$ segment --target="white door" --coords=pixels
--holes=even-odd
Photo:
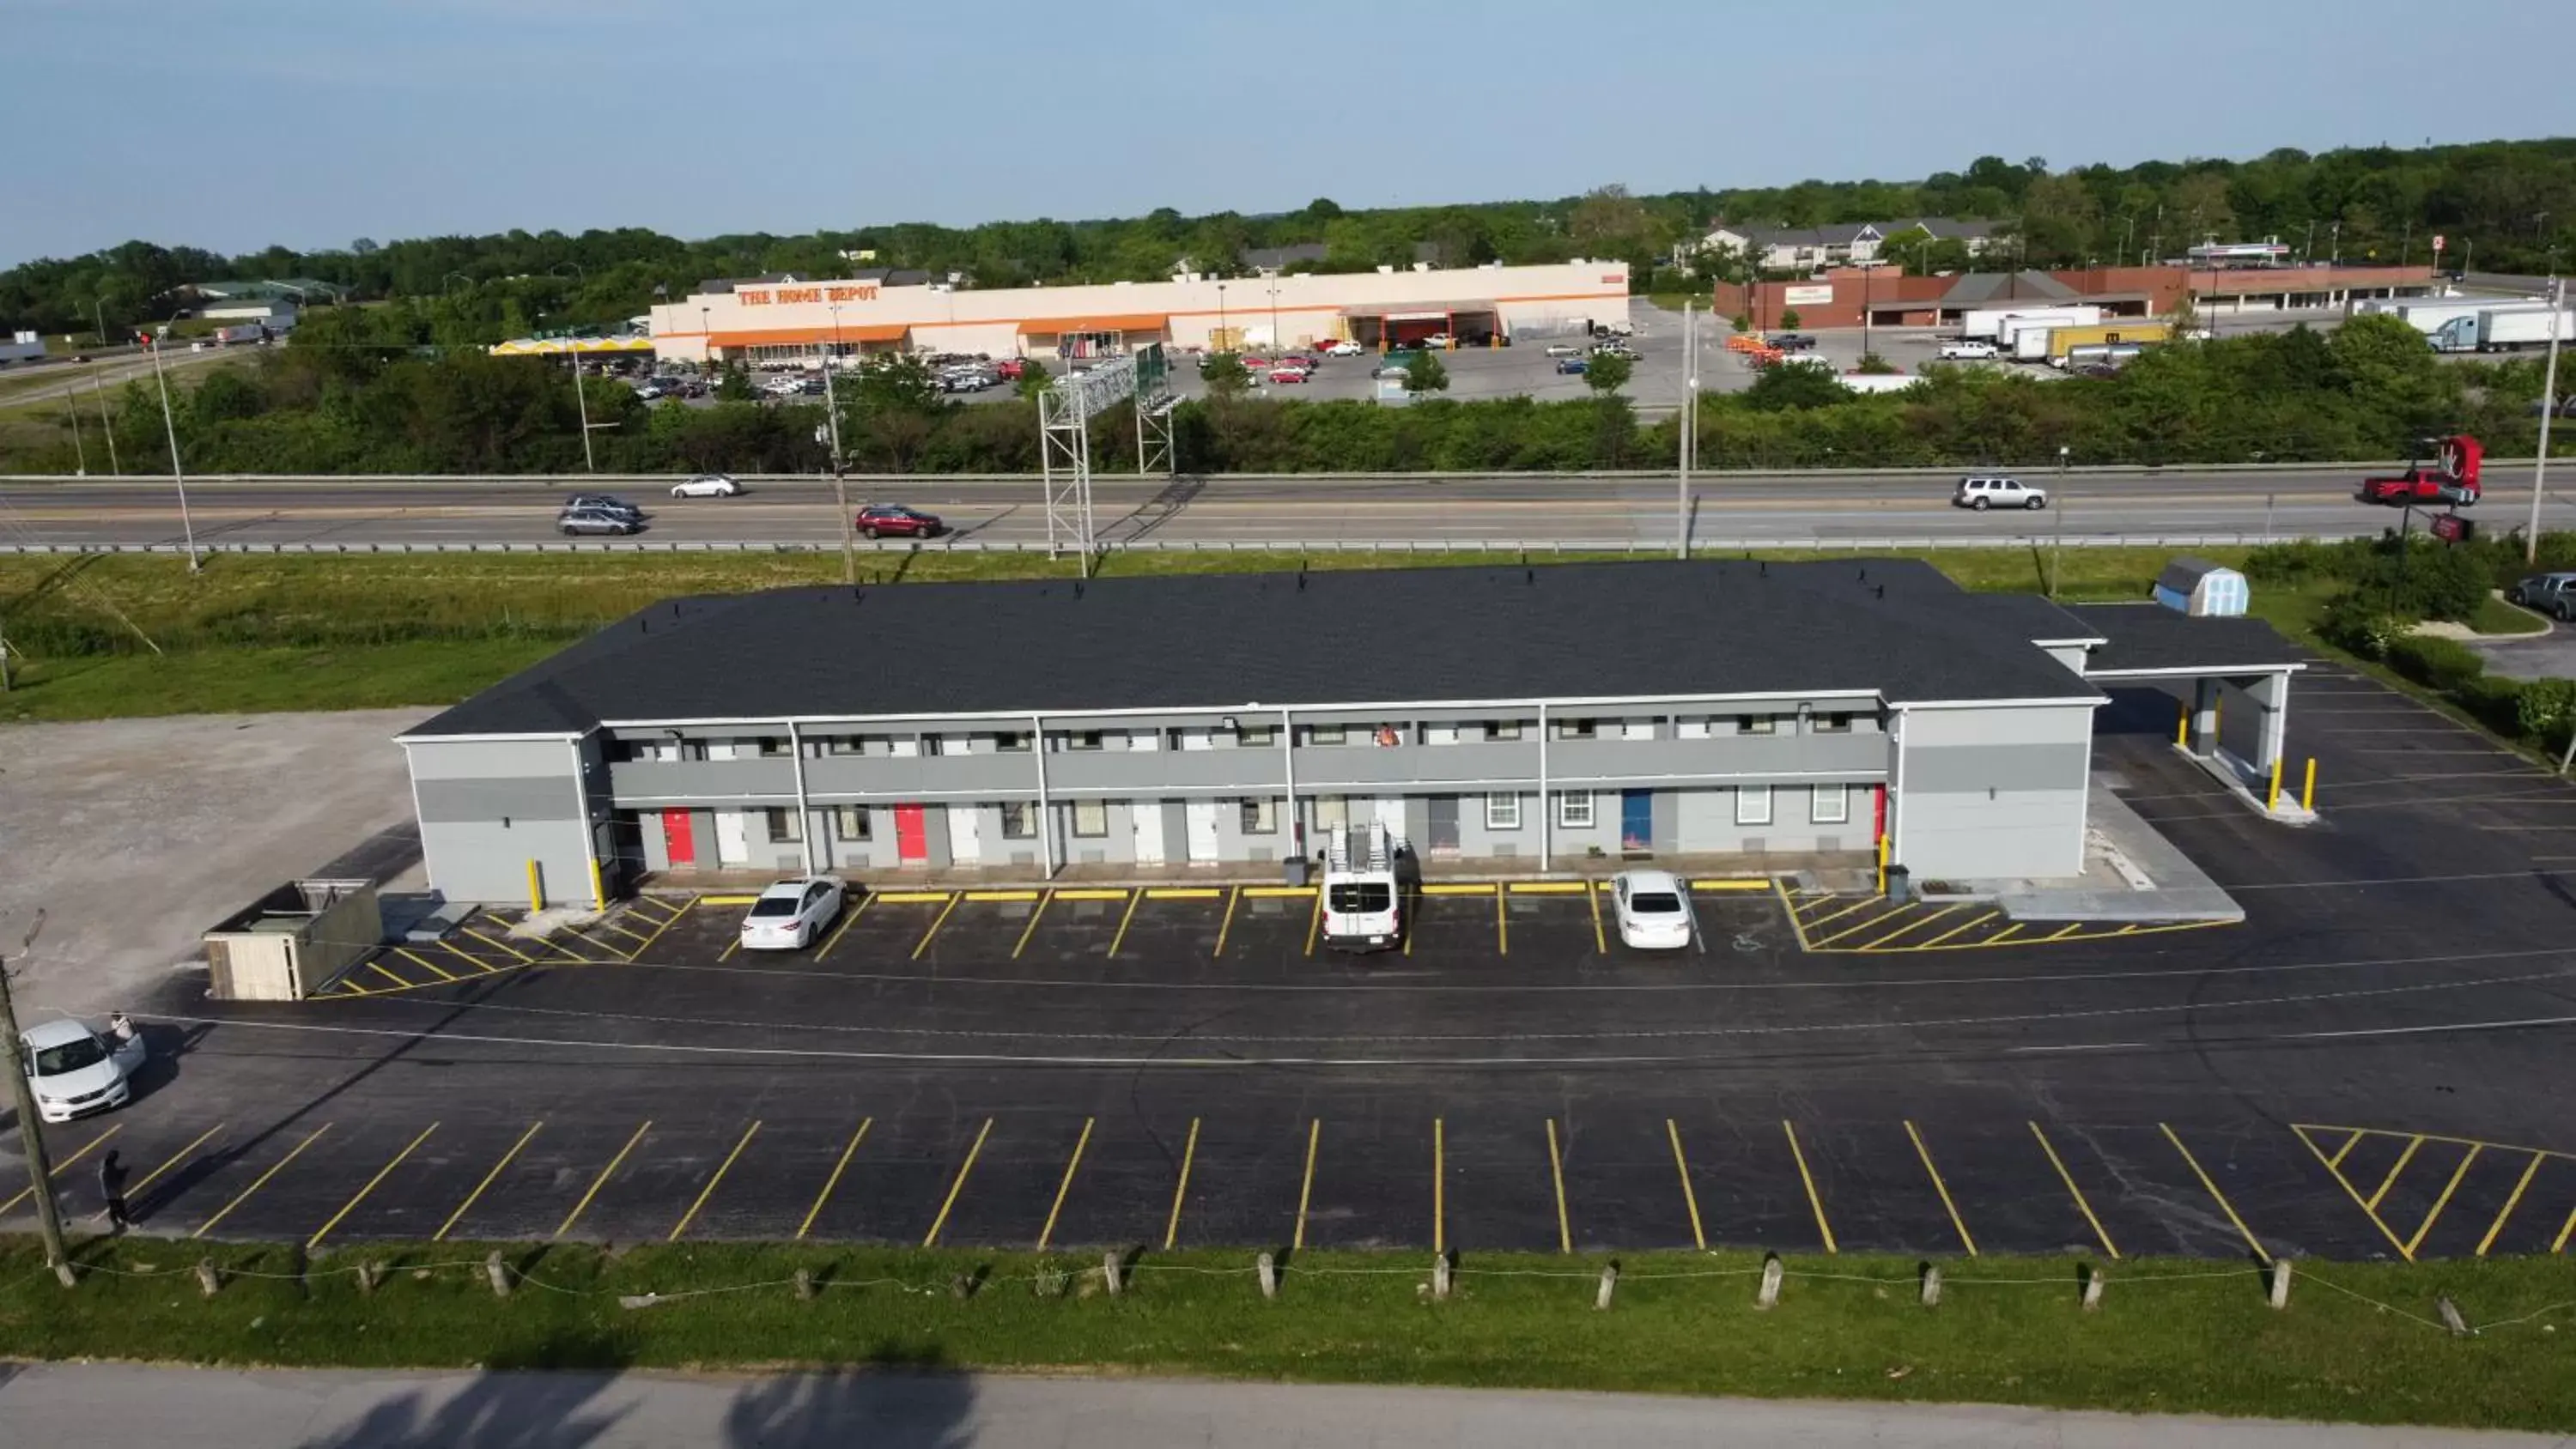
[[[1205,729],[1187,729],[1180,733],[1180,746],[1183,751],[1205,751],[1212,748],[1212,731]]]
[[[1192,865],[1217,863],[1219,854],[1219,813],[1221,802],[1211,799],[1194,799],[1186,802],[1185,813],[1187,858]]]
[[[1161,865],[1165,862],[1163,816],[1160,802],[1140,800],[1130,803],[1134,862],[1141,865]]]
[[[916,736],[894,736],[889,742],[891,755],[897,757],[917,757],[922,753],[920,739]]]
[[[738,810],[717,810],[714,815],[716,830],[717,862],[720,867],[749,865],[746,813]]]
[[[949,850],[952,862],[959,865],[972,865],[980,862],[980,809],[970,803],[957,803],[942,807],[947,820]]]
[[[1376,799],[1375,817],[1385,828],[1391,842],[1400,845],[1407,845],[1405,815],[1405,799],[1400,796],[1386,796]]]

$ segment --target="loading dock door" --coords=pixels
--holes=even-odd
[[[683,869],[695,866],[695,854],[692,815],[687,809],[673,809],[660,812],[666,859],[670,868]]]

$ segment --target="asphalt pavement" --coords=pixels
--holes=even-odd
[[[2566,1442],[2535,1435],[2066,1412],[1989,1406],[1696,1399],[1639,1395],[858,1372],[753,1376],[570,1372],[223,1371],[102,1364],[40,1364],[0,1369],[0,1410],[23,1443],[187,1444],[192,1449],[381,1449],[434,1445],[442,1449],[708,1449],[842,1449],[1274,1449],[1458,1444],[1500,1449],[1591,1443],[1636,1448],[1799,1445],[1921,1449],[1971,1444],[1997,1449],[2159,1449],[2179,1436],[2208,1449],[2466,1449]]]

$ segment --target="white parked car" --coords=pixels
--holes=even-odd
[[[2010,477],[1972,476],[1960,480],[1952,500],[1954,505],[1980,511],[1992,508],[2019,508],[2037,510],[2048,505],[2045,490],[2029,487]]]
[[[78,1020],[66,1019],[41,1023],[20,1033],[22,1058],[43,1122],[64,1123],[81,1116],[122,1106],[131,1098],[131,1077],[142,1067],[147,1051],[139,1033],[119,1040],[112,1035],[95,1032]]]
[[[1354,357],[1362,355],[1365,350],[1356,340],[1342,339],[1323,346],[1320,350],[1327,355],[1337,357]]]
[[[1544,350],[1546,356],[1553,358],[1582,355],[1584,349],[1579,345],[1568,342],[1550,343]]]
[[[1430,335],[1421,339],[1417,346],[1428,349],[1450,349],[1456,347],[1456,338],[1452,335],[1444,332]]]
[[[1624,871],[1613,877],[1613,900],[1620,938],[1625,945],[1638,949],[1682,949],[1692,945],[1695,923],[1684,884],[1671,873],[1658,870]]]
[[[730,497],[738,495],[743,491],[737,481],[728,475],[708,474],[692,478],[673,486],[670,492],[674,498],[706,497]]]
[[[797,950],[809,946],[841,912],[846,890],[839,878],[818,875],[779,881],[766,888],[755,901],[740,926],[739,943],[743,949]]]
[[[1949,340],[1941,343],[1938,350],[1938,357],[1943,360],[1995,360],[2000,354],[1994,343],[1979,340]]]

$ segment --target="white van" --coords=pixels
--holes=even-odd
[[[1393,846],[1384,822],[1370,823],[1363,834],[1358,827],[1332,833],[1327,840],[1326,863],[1322,881],[1322,933],[1325,943],[1334,949],[1354,952],[1392,949],[1402,944],[1402,894],[1394,866]]]

